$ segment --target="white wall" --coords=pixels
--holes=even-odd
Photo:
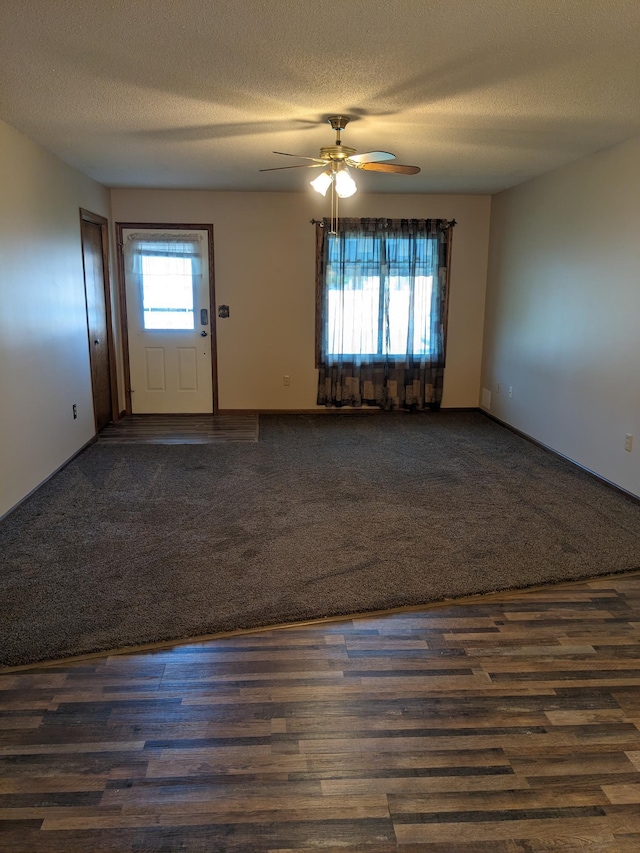
[[[230,193],[198,191],[112,189],[113,220],[121,222],[214,224],[216,300],[230,306],[230,318],[217,320],[219,403],[220,409],[311,409],[316,407],[317,373],[315,366],[315,230],[309,221],[329,214],[329,202],[311,191],[298,193]],[[457,219],[453,242],[447,360],[443,400],[443,407],[473,407],[478,405],[490,205],[489,196],[370,195],[363,192],[340,206],[342,215]],[[291,376],[291,385],[284,388],[282,376]]]
[[[0,122],[0,517],[65,462],[94,435],[94,428],[80,234],[79,207],[106,217],[110,216],[108,191],[64,163],[4,123]],[[72,419],[72,404],[78,406],[78,420]]]
[[[482,386],[491,392],[491,414],[634,494],[640,496],[640,138],[635,138],[493,197]],[[634,435],[633,452],[624,451],[625,434]]]

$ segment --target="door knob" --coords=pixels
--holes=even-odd
[[[207,332],[203,330],[202,332],[201,330],[201,336],[203,337],[207,337]]]
[[[99,345],[100,343],[100,339],[95,339],[94,342],[95,345]]]

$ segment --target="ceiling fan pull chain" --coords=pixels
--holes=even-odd
[[[331,166],[332,183],[331,186],[331,203],[332,209],[331,220],[331,232],[337,236],[337,225],[339,214],[339,197],[336,191],[336,178],[338,170],[338,167],[335,161],[332,161]]]

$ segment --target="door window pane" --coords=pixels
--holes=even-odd
[[[143,322],[145,330],[195,329],[194,300],[194,283],[192,259],[187,257],[152,255],[142,255]]]

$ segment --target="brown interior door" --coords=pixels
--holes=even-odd
[[[81,217],[83,256],[91,371],[95,420],[97,432],[113,419],[108,316],[105,289],[105,225]]]

